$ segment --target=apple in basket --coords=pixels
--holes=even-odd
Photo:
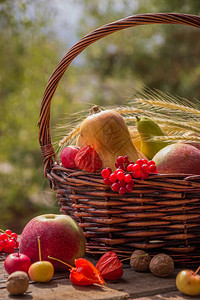
[[[193,174],[200,175],[200,150],[199,150],[195,147],[191,145],[182,143],[176,143],[167,146],[163,148],[158,152],[156,154],[153,158],[154,163],[155,162],[157,169],[158,173],[162,173],[166,174],[170,173],[174,173]]]
[[[81,227],[68,215],[47,214],[37,216],[29,221],[24,228],[21,235],[20,240],[19,248],[20,252],[26,255],[30,258],[32,262],[38,261],[38,236],[40,237],[41,247],[41,255],[43,260],[50,261],[47,256],[51,256],[66,262],[71,265],[74,265],[75,259],[79,258],[84,256],[85,252],[86,243],[85,238]],[[51,261],[56,271],[57,270],[66,270],[66,267],[62,264],[56,261],[53,262]]]

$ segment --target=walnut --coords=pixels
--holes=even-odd
[[[133,269],[140,272],[149,270],[149,266],[151,259],[151,257],[145,252],[141,250],[135,250],[132,254],[130,260],[130,264]]]
[[[166,277],[172,274],[174,269],[174,262],[172,258],[170,256],[163,253],[162,253],[154,256],[151,260],[149,267],[151,272],[155,275],[159,277]]]
[[[8,292],[12,295],[19,295],[24,293],[27,291],[29,284],[29,280],[28,276],[25,272],[21,271],[18,271],[14,272],[7,278],[6,285]]]

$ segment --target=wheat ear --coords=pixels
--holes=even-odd
[[[169,140],[173,141],[182,140],[189,142],[193,142],[200,143],[200,137],[192,136],[193,137],[189,136],[181,135],[183,136],[177,135],[170,135],[166,136],[156,136],[152,138],[152,140],[157,141],[171,141]]]
[[[80,131],[80,125],[79,125],[74,129],[66,136],[59,142],[59,147],[63,146],[65,144],[72,138],[77,135]]]
[[[139,98],[138,101],[144,104],[148,104],[152,106],[162,107],[165,108],[180,111],[189,113],[200,116],[200,110],[199,110],[195,108],[190,107],[178,104],[169,102],[164,102],[160,100],[147,99],[143,99]]]

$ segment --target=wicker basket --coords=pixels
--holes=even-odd
[[[181,24],[200,27],[200,16],[171,13],[162,13],[160,14],[147,14],[131,16],[98,28],[84,37],[69,50],[59,63],[49,80],[45,90],[41,107],[39,123],[39,140],[44,158],[44,172],[50,183],[52,188],[57,190],[61,212],[73,217],[83,229],[87,242],[87,252],[93,254],[101,254],[112,249],[122,256],[127,256],[136,249],[142,249],[153,255],[162,252],[170,254],[178,265],[184,265],[188,263],[200,264],[200,176],[194,176],[179,174],[172,174],[166,175],[160,174],[150,175],[146,180],[135,180],[134,190],[130,193],[123,195],[119,195],[103,184],[100,173],[89,173],[81,171],[66,169],[60,166],[51,142],[50,129],[50,107],[52,98],[61,78],[72,61],[79,54],[88,46],[98,40],[114,32],[127,28],[139,25],[158,24]]]

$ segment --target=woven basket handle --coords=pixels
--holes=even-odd
[[[39,141],[44,158],[44,172],[46,176],[47,171],[50,171],[53,163],[53,159],[56,160],[56,155],[53,147],[51,143],[50,128],[50,109],[51,101],[60,80],[70,64],[74,59],[77,56],[87,47],[91,44],[100,39],[108,35],[117,31],[131,27],[140,25],[159,24],[180,24],[192,26],[200,28],[200,17],[195,15],[191,15],[174,13],[158,13],[154,14],[144,14],[131,16],[108,24],[101,27],[91,32],[85,36],[74,45],[65,55],[58,64],[56,68],[52,74],[47,84],[43,97],[41,105],[40,116],[38,124],[39,126]]]

